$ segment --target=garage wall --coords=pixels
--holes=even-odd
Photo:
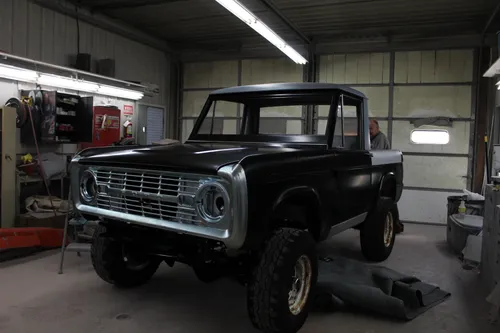
[[[192,63],[184,63],[183,74],[183,83],[181,107],[182,113],[180,124],[181,141],[186,141],[189,135],[210,91],[231,86],[265,83],[290,82],[301,82],[303,78],[303,67],[295,64],[287,59],[281,58],[274,59],[261,59]],[[304,126],[304,117],[301,110],[294,108],[281,108],[277,114],[268,114],[265,121],[266,128],[282,128],[288,133],[302,133]],[[235,134],[240,125],[241,114],[243,110],[233,105],[228,108],[219,103],[217,107],[214,126],[221,126],[224,134]]]
[[[0,50],[20,56],[68,67],[73,61],[72,57],[77,54],[77,24],[75,19],[41,7],[27,0],[2,0],[0,14]],[[148,103],[166,105],[168,101],[167,90],[168,90],[169,66],[166,56],[163,52],[130,40],[118,35],[88,24],[80,21],[80,53],[91,53],[93,60],[111,58],[115,60],[115,74],[118,79],[156,83],[160,86],[161,95],[151,98],[145,98],[143,102]],[[1,96],[0,104],[4,102],[4,96]]]
[[[470,185],[470,171],[472,154],[471,135],[474,118],[472,110],[473,72],[474,55],[472,50],[435,50],[381,53],[341,54],[320,56],[319,81],[324,82],[347,84],[365,93],[368,98],[370,116],[378,120],[382,131],[387,134],[393,149],[401,150],[404,154],[404,182],[405,188],[400,204],[400,213],[403,220],[433,223],[446,223],[446,197],[455,194]],[[426,128],[447,130],[450,136],[450,142],[445,145],[426,145],[412,143],[410,139],[411,132],[417,128],[414,124],[415,120],[430,117],[445,117],[451,120],[449,126],[425,126]],[[324,119],[321,113],[317,116],[319,126]]]
[[[53,64],[71,67],[77,53],[77,23],[75,19],[41,7],[27,0],[3,0],[0,12],[0,51],[11,53],[20,56]],[[116,78],[120,79],[154,83],[159,85],[161,93],[157,96],[143,98],[139,103],[148,103],[158,105],[167,105],[169,101],[168,91],[169,79],[169,62],[164,52],[152,48],[83,22],[79,22],[80,38],[80,53],[90,53],[94,62],[93,69],[98,59],[110,58],[115,60],[115,70]],[[33,85],[19,83],[8,80],[0,79],[0,102],[2,106],[9,98],[19,96],[19,89],[34,89]],[[135,102],[101,96],[95,96],[95,105],[115,105],[123,110],[123,105],[135,105]],[[52,151],[56,149],[72,152],[76,150],[76,146],[67,144],[60,147],[42,147],[42,150]],[[31,147],[25,147],[19,143],[19,130],[18,133],[18,155],[32,150]],[[137,124],[137,106],[132,123]],[[67,91],[74,94],[79,92]]]
[[[433,50],[402,52],[384,52],[324,55],[319,57],[317,77],[319,82],[346,84],[365,93],[369,99],[369,116],[378,120],[382,131],[387,134],[393,148],[404,152],[404,181],[405,187],[400,204],[401,219],[429,223],[446,223],[446,196],[454,195],[470,185],[470,172],[472,155],[471,134],[474,124],[473,99],[473,73],[474,53],[471,49],[460,50]],[[186,140],[209,92],[214,89],[233,85],[278,82],[303,82],[303,68],[286,59],[255,59],[202,63],[188,63],[184,65],[182,111],[183,117],[180,122],[182,140]],[[426,126],[426,128],[447,130],[451,141],[445,145],[425,145],[412,143],[410,139],[411,132],[415,129],[414,120],[442,117],[450,120],[448,126]],[[293,110],[284,110],[279,114],[275,115],[270,126],[286,128],[288,133],[304,133],[306,127],[304,114]],[[225,133],[234,132],[239,124],[240,110],[224,110],[219,116]],[[313,131],[324,131],[328,113],[321,109],[313,115]]]

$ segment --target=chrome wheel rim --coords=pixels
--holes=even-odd
[[[386,216],[384,230],[384,243],[385,247],[390,247],[392,240],[394,232],[394,226],[392,214],[389,211]]]
[[[312,266],[311,261],[306,255],[302,255],[297,261],[294,267],[294,273],[292,279],[292,285],[288,295],[288,302],[290,311],[293,315],[297,315],[301,313],[307,301],[311,286],[312,272]]]

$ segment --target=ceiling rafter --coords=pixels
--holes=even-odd
[[[186,1],[188,0],[144,0],[140,1],[136,0],[125,0],[121,1],[115,1],[104,3],[90,7],[91,12],[100,12],[108,10],[113,10],[126,9],[137,8],[141,7],[158,5],[171,3],[175,2]]]

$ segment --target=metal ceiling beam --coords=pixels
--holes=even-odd
[[[123,1],[118,1],[106,3],[90,7],[91,12],[101,12],[107,10],[127,9],[158,5],[182,1],[187,1],[185,0],[144,0],[140,1],[134,0],[125,0]]]
[[[500,9],[500,3],[498,3],[498,4],[492,13],[484,27],[482,32],[482,36],[485,36],[491,24],[494,20]]]
[[[81,7],[76,8],[78,6],[67,1],[49,0],[32,0],[32,2],[42,7],[48,8],[55,11],[80,20],[117,34],[140,43],[171,54],[176,54],[176,51],[165,40],[151,36],[151,35],[135,28],[124,24],[107,16],[95,13],[91,13],[88,9]]]
[[[261,3],[273,13],[280,18],[280,20],[298,36],[302,41],[308,45],[312,42],[310,38],[309,38],[292,22],[286,17],[274,3],[272,0],[260,0]]]

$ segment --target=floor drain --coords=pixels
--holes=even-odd
[[[115,319],[120,320],[126,320],[131,318],[132,317],[128,314],[120,314],[116,316]]]

